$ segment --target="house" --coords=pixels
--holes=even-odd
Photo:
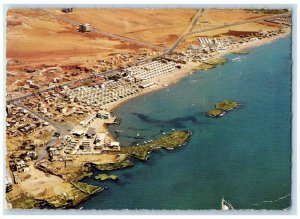
[[[27,157],[28,155],[32,161],[33,160],[37,159],[37,153],[34,151],[28,151],[27,153]]]
[[[107,144],[103,147],[103,151],[120,151],[120,143],[118,142],[111,142]]]
[[[72,131],[72,134],[75,136],[79,137],[83,136],[84,132],[83,130],[78,128],[74,128]]]
[[[84,139],[82,142],[80,149],[82,149],[83,152],[84,150],[84,152],[88,150],[91,150],[91,140],[87,139]]]
[[[70,13],[73,12],[73,8],[64,8],[63,7],[62,12],[66,13]]]
[[[93,138],[91,137],[95,136],[96,132],[96,129],[91,127],[89,127],[85,135],[87,138]]]
[[[80,24],[79,27],[79,31],[82,32],[91,32],[92,28],[90,24]]]
[[[143,88],[147,88],[152,86],[155,84],[152,82],[143,82],[139,84],[139,87]]]
[[[101,149],[105,142],[106,133],[98,133],[95,139],[94,144],[95,142],[95,147],[93,148],[97,149]]]
[[[53,148],[58,149],[56,150],[61,150],[62,149],[64,145],[64,141],[62,139],[58,139],[60,140],[56,141],[54,145],[53,144]]]
[[[9,172],[7,169],[6,173],[6,177],[5,186],[6,193],[10,192],[10,190],[11,192],[13,188],[12,187],[12,180]]]
[[[106,119],[110,119],[110,115],[111,116],[109,112],[103,110],[99,110],[97,114],[97,118]]]
[[[29,170],[29,168],[26,164],[24,160],[19,160],[15,163],[16,167],[15,165],[17,171],[19,171],[28,172]]]

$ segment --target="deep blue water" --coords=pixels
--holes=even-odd
[[[158,138],[162,132],[169,132],[172,128],[183,130],[192,130],[194,134],[188,144],[177,150],[170,151],[162,150],[152,153],[148,162],[135,161],[135,167],[111,172],[119,176],[119,182],[100,182],[90,178],[84,182],[110,187],[108,189],[92,197],[80,205],[87,209],[220,209],[220,202],[223,195],[236,209],[284,209],[290,206],[291,180],[290,164],[291,146],[291,75],[290,38],[286,37],[275,42],[252,49],[248,55],[228,55],[226,64],[207,71],[200,71],[163,90],[133,99],[114,112],[116,116],[123,119],[120,125],[110,127],[111,132],[118,130],[122,131],[118,139],[124,145],[132,144],[137,140],[133,137],[139,132],[144,139],[139,140]],[[216,119],[206,117],[204,113],[214,107],[215,102],[230,99],[238,101],[242,104],[241,108],[228,113],[224,117]],[[240,57],[240,62],[232,61],[235,57]]]

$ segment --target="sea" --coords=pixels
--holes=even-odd
[[[111,209],[192,210],[221,209],[221,203],[222,197],[236,209],[268,209],[279,210],[288,209],[291,205],[291,85],[292,71],[291,48],[291,38],[289,36],[249,50],[249,54],[243,55],[233,54],[225,56],[227,63],[205,71],[197,71],[175,84],[158,91],[142,96],[133,99],[119,107],[113,114],[122,120],[119,125],[113,125],[108,128],[123,145],[132,145],[160,137],[163,132],[172,132],[172,129],[193,131],[193,135],[187,144],[178,149],[172,150],[161,150],[151,153],[147,162],[133,160],[135,167],[107,172],[119,176],[119,181],[96,181],[93,177],[83,180],[85,182],[107,188],[80,204],[76,208],[91,209]],[[227,99],[237,101],[242,104],[240,108],[226,113],[224,117],[218,118],[209,118],[204,113],[213,108],[215,103]],[[138,132],[141,138],[135,139]],[[94,170],[95,175],[102,172]]]

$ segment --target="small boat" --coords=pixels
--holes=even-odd
[[[174,150],[174,148],[170,147],[165,148],[168,150]]]
[[[167,133],[164,132],[161,134],[165,135]]]
[[[140,137],[140,133],[136,133],[138,134],[134,137],[137,139],[143,139]]]
[[[172,127],[172,131],[175,131],[174,127],[173,129]]]
[[[140,136],[140,133],[136,133],[138,134],[133,138],[138,139],[142,139],[144,138]]]
[[[224,196],[221,201],[221,210],[227,211],[228,210],[233,210],[234,209],[232,205],[224,199]]]
[[[81,210],[84,208],[82,207],[78,208]]]

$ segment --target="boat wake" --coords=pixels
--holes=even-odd
[[[282,200],[287,198],[291,196],[291,194],[286,194],[288,195],[285,195],[273,200],[264,200],[260,202],[255,203],[252,205],[258,206],[256,205],[260,205],[264,203],[275,203]]]
[[[240,57],[235,57],[237,58],[233,58],[232,61],[236,62],[240,62],[241,61]]]

